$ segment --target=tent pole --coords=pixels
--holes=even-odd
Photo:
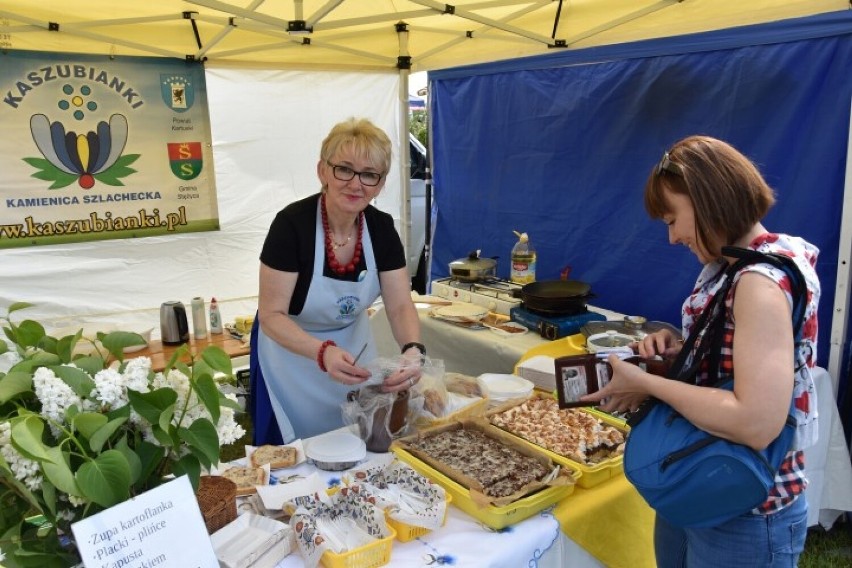
[[[847,366],[843,364],[843,358],[846,341],[847,328],[849,315],[850,289],[850,267],[852,248],[852,205],[850,201],[852,197],[852,117],[850,117],[850,126],[848,135],[847,154],[839,243],[833,315],[831,324],[830,349],[827,369],[832,379],[834,396],[837,396],[842,372]]]
[[[411,61],[408,49],[408,27],[406,23],[400,22],[394,25],[398,36],[399,52],[397,63],[400,78],[399,85],[400,141],[400,185],[401,189],[400,210],[400,222],[403,245],[406,252],[406,258],[410,258],[412,243],[411,200],[410,175],[410,147],[408,138],[410,129],[410,113],[408,100],[409,80]]]

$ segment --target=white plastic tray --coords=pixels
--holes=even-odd
[[[272,568],[291,552],[292,529],[287,525],[279,521],[252,513],[246,513],[211,535],[211,541],[222,568]]]

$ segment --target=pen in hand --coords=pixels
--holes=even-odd
[[[355,358],[352,365],[356,365],[368,346],[369,345],[365,343],[364,345],[358,353]]]

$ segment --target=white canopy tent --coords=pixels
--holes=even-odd
[[[162,300],[218,297],[226,322],[236,315],[253,313],[259,249],[273,214],[290,201],[317,190],[314,169],[319,142],[333,122],[354,114],[370,116],[400,142],[392,177],[378,205],[395,216],[407,243],[408,209],[407,143],[408,73],[572,49],[692,33],[848,9],[845,0],[461,0],[450,4],[427,0],[252,0],[239,3],[214,0],[151,0],[129,3],[100,0],[58,1],[4,0],[0,6],[0,49],[99,54],[105,56],[156,56],[203,61],[207,72],[221,232],[0,251],[4,268],[0,276],[1,302],[28,301],[39,305],[26,315],[60,321],[114,318],[118,323],[139,320],[137,326],[156,324],[156,310]],[[838,316],[833,323],[832,350],[844,343],[849,271],[838,274]]]

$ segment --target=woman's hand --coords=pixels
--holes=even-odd
[[[682,339],[670,330],[665,328],[647,335],[637,343],[638,351],[639,355],[646,358],[651,358],[658,355],[665,359],[677,356],[683,344]]]
[[[397,392],[411,388],[420,381],[422,370],[422,357],[420,351],[415,348],[411,348],[403,354],[403,362],[401,367],[386,377],[383,382],[383,392]]]
[[[647,393],[642,387],[647,373],[636,365],[623,361],[615,354],[610,354],[607,360],[612,368],[612,375],[608,384],[603,388],[591,394],[583,396],[580,400],[587,402],[600,402],[599,408],[607,412],[634,412],[647,397]]]
[[[354,385],[359,384],[368,379],[371,375],[370,371],[355,364],[355,357],[347,351],[336,345],[330,345],[324,352],[323,357],[327,373],[331,379],[346,385]]]

